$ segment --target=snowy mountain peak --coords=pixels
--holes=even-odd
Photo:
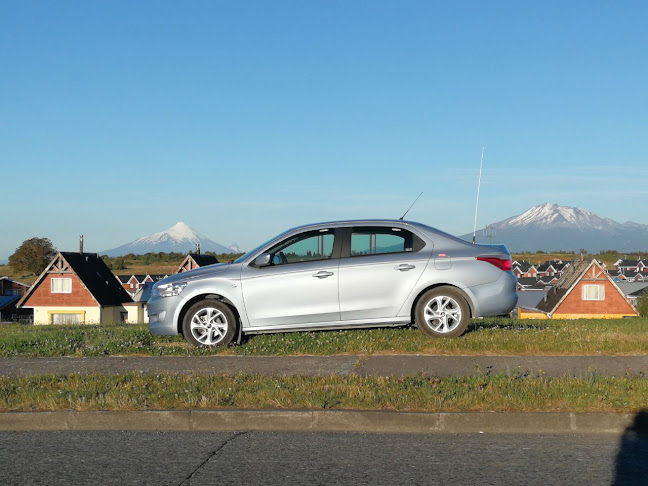
[[[591,212],[579,208],[562,206],[555,204],[545,203],[533,207],[522,213],[502,221],[491,224],[476,235],[478,243],[504,243],[513,252],[535,251],[539,250],[548,251],[578,251],[583,248],[592,252],[612,249],[624,252],[645,251],[648,234],[648,225],[627,222],[622,224],[610,219],[601,217]],[[466,234],[461,237],[470,242],[473,234]]]
[[[193,229],[183,222],[178,222],[170,228],[152,235],[139,238],[133,243],[139,243],[144,244],[148,243],[171,242],[184,243],[182,242],[195,243],[200,242],[201,237]]]
[[[556,204],[545,203],[533,207],[523,213],[503,221],[493,226],[499,229],[503,229],[517,227],[539,227],[543,228],[554,227],[568,227],[576,229],[602,229],[619,226],[620,224],[606,218],[602,218],[591,212],[578,208],[563,206]]]
[[[119,256],[131,253],[136,254],[143,254],[151,252],[191,252],[196,251],[196,245],[200,244],[201,252],[231,253],[232,249],[228,248],[201,235],[183,222],[178,222],[166,230],[147,236],[141,237],[128,244],[102,252],[101,253],[110,256]]]

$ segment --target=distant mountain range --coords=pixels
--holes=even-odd
[[[499,222],[493,223],[477,232],[477,243],[489,243],[488,232],[492,233],[491,243],[505,243],[511,252],[542,251],[548,252],[561,250],[578,252],[582,248],[593,253],[605,250],[616,250],[623,253],[642,251],[648,251],[648,226],[632,222],[619,223],[582,209],[546,203],[535,206],[520,214]],[[184,253],[196,251],[196,244],[200,244],[202,252],[229,253],[242,253],[237,244],[224,246],[201,235],[184,223],[178,222],[170,228],[152,235],[139,238],[130,243],[98,253],[115,257],[131,253],[138,254],[165,252],[175,252]],[[472,241],[472,233],[460,237],[468,241]]]
[[[578,252],[581,248],[591,252],[599,252],[603,250],[615,250],[622,252],[648,251],[648,226],[632,222],[619,223],[579,208],[568,207],[546,203],[533,207],[521,214],[493,224],[477,232],[477,243],[489,243],[488,233],[492,234],[492,243],[505,243],[511,252],[539,251],[556,251],[561,250]],[[460,236],[471,242],[472,234]]]
[[[197,244],[200,244],[201,252],[212,252],[220,254],[225,253],[240,253],[240,249],[235,245],[228,247],[215,242],[199,234],[186,224],[182,222],[179,222],[168,229],[149,236],[143,236],[127,244],[111,249],[99,252],[99,254],[113,257],[122,256],[130,253],[135,254],[157,253],[162,252],[168,253],[173,252],[186,253],[191,252],[195,252]]]

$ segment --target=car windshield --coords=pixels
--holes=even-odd
[[[229,263],[241,263],[244,261],[259,250],[278,238],[279,237],[288,232],[288,230],[280,235],[274,237],[266,241],[260,245],[249,251],[243,255],[232,261]]]

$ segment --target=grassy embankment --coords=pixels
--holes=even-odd
[[[563,379],[515,374],[473,377],[426,378],[421,376],[393,378],[347,376],[308,377],[304,376],[273,377],[264,375],[212,376],[183,376],[170,374],[80,375],[46,375],[27,378],[0,378],[0,411],[37,410],[111,410],[221,408],[322,408],[435,411],[598,411],[629,412],[642,410],[648,403],[648,381],[645,370],[628,371],[626,376],[615,378],[593,375],[585,379]],[[242,345],[222,350],[207,350],[188,347],[181,338],[152,336],[143,325],[41,327],[10,325],[0,327],[0,356],[71,356],[144,355],[200,355],[219,354],[262,355],[410,353],[459,354],[640,354],[648,352],[648,319],[630,319],[610,321],[520,321],[501,319],[474,320],[468,333],[458,339],[429,340],[415,329],[383,329],[280,334],[253,336]]]
[[[136,355],[201,355],[224,354],[249,355],[294,355],[307,354],[320,355],[343,354],[409,353],[453,355],[588,355],[642,354],[648,353],[648,318],[608,320],[558,320],[540,321],[491,318],[472,321],[466,334],[457,339],[428,339],[415,328],[400,328],[315,332],[302,332],[251,336],[242,345],[223,349],[191,348],[182,337],[152,336],[144,325],[60,326],[41,326],[3,325],[0,329],[0,357],[23,356],[27,357]]]
[[[0,411],[65,410],[113,410],[259,408],[286,409],[354,409],[436,411],[548,411],[635,412],[644,409],[648,401],[648,382],[644,373],[629,375],[615,378],[594,375],[585,379],[561,379],[525,376],[517,374],[471,377],[427,378],[421,376],[400,378],[344,376],[310,377],[301,376],[275,377],[260,375],[214,376],[144,375],[137,374],[115,375],[74,375],[60,376],[50,375],[16,379],[0,378]]]

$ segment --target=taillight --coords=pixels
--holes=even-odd
[[[511,271],[511,263],[510,259],[506,258],[488,257],[476,257],[476,260],[486,262],[491,264],[503,271]]]

